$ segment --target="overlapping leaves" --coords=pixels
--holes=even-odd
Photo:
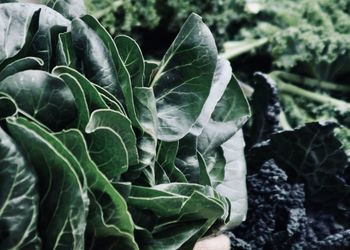
[[[248,105],[227,61],[219,58],[212,35],[199,16],[191,14],[159,65],[146,63],[136,42],[127,36],[118,36],[113,40],[103,27],[91,16],[75,17],[83,12],[83,8],[69,9],[71,1],[50,1],[51,6],[73,21],[70,21],[46,6],[15,4],[0,4],[0,13],[5,21],[2,31],[4,42],[0,49],[0,95],[1,143],[0,176],[10,181],[1,182],[0,205],[0,242],[6,247],[16,243],[18,247],[31,246],[44,249],[72,248],[77,249],[172,249],[176,248],[191,249],[199,238],[224,224],[231,226],[240,223],[246,213],[245,166],[243,153],[244,142],[238,131],[250,114]],[[24,218],[10,226],[10,213]],[[11,10],[21,14],[17,18],[11,18]],[[5,164],[13,158],[12,168]],[[16,205],[16,210],[9,209]]]

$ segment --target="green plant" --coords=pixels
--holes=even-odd
[[[54,10],[41,5],[8,3],[0,5],[1,30],[0,63],[0,108],[1,112],[0,147],[0,249],[34,249],[172,249],[176,248],[191,249],[199,238],[220,229],[224,225],[229,228],[238,224],[244,219],[246,210],[244,143],[241,128],[250,115],[249,107],[228,62],[220,58],[210,31],[197,14],[190,15],[159,65],[145,61],[136,42],[128,36],[118,36],[113,40],[97,20],[88,15],[70,21]],[[72,8],[56,8],[69,18]]]

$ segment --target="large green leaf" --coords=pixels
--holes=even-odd
[[[6,4],[1,4],[0,9],[1,20],[5,20],[1,24],[0,29],[2,33],[0,36],[2,40],[1,42],[2,46],[0,49],[0,63],[7,59],[10,61],[20,56],[32,56],[41,58],[44,62],[44,67],[47,71],[53,67],[56,48],[55,49],[58,34],[65,31],[69,25],[69,21],[57,12],[43,5],[25,3],[27,4],[8,3]]]
[[[5,4],[0,4],[0,20],[3,20],[0,24],[0,33],[1,31],[0,39],[0,68],[2,68],[8,64],[3,62],[6,60],[15,57],[25,46],[29,47],[34,35],[38,29],[38,19],[39,15],[38,8],[34,8],[33,6],[20,6],[16,4],[9,3]],[[35,11],[37,13],[34,15]],[[1,65],[3,63],[6,65]]]
[[[114,95],[122,99],[122,91],[119,83],[117,71],[111,54],[97,33],[82,20],[80,19],[74,19],[72,22],[72,31],[71,31],[74,49],[76,53],[77,59],[81,62],[82,66],[80,70],[90,81],[104,88]]]
[[[181,195],[177,195],[170,193],[158,190],[154,188],[150,188],[139,186],[133,185],[129,196],[127,201],[129,205],[135,206],[141,209],[148,209],[154,212],[156,215],[168,217],[176,215],[180,213],[182,205],[183,205],[188,197]]]
[[[40,213],[39,228],[43,241],[43,249],[59,249],[63,247],[78,249],[84,248],[84,239],[88,202],[85,177],[81,170],[79,163],[73,155],[55,138],[37,125],[21,118],[15,120],[9,118],[7,124],[12,137],[16,140],[22,149],[26,157],[35,169],[38,175],[40,195]]]
[[[103,87],[110,92],[118,97],[125,106],[129,116],[134,126],[142,129],[137,119],[135,110],[130,76],[126,67],[120,56],[116,46],[113,40],[107,32],[94,17],[87,15],[79,19],[75,19],[72,23],[72,34],[74,45],[84,65],[84,69],[89,69],[84,72],[90,80]]]
[[[350,195],[350,184],[347,178],[348,161],[345,153],[342,149],[342,145],[334,135],[333,129],[338,125],[332,123],[321,123],[316,122],[309,123],[292,131],[286,131],[277,133],[270,136],[271,140],[268,146],[269,152],[268,156],[273,157],[278,166],[286,171],[291,182],[301,182],[305,184],[306,195],[310,197],[307,201],[315,203],[318,206],[330,207],[337,206],[337,201],[345,199]]]
[[[121,58],[123,62],[129,73],[132,86],[135,87],[143,87],[144,70],[145,66],[144,59],[141,50],[136,41],[129,37],[125,35],[119,35],[114,38],[114,40]]]
[[[220,218],[224,213],[224,204],[222,204],[221,200],[217,199],[218,195],[213,189],[208,186],[204,186],[186,183],[171,183],[167,184],[162,184],[154,186],[150,188],[138,186],[132,186],[131,192],[128,198],[128,204],[139,207],[141,209],[147,209],[152,211],[157,215],[165,217],[170,217],[174,218],[174,216],[180,220],[186,219],[187,220],[192,220],[214,218]]]
[[[37,228],[39,204],[37,185],[37,178],[32,166],[24,157],[19,149],[11,138],[0,128],[0,216],[0,249],[40,249],[40,243]]]
[[[217,104],[223,95],[229,83],[231,78],[232,70],[230,64],[226,59],[218,58],[212,82],[212,86],[211,86],[209,95],[196,122],[192,128],[191,127],[190,133],[199,136],[204,128],[208,123],[215,108]]]
[[[151,84],[154,88],[155,95],[157,102],[157,108],[159,121],[158,132],[158,137],[160,140],[169,141],[179,140],[187,134],[195,123],[200,115],[204,104],[209,95],[217,59],[217,51],[214,40],[207,26],[202,22],[201,17],[195,14],[191,14],[181,29],[178,35],[173,43],[166,53],[160,64],[157,72],[153,78]]]
[[[102,123],[99,123],[99,117],[94,115],[95,111],[91,116],[88,124],[85,130],[86,134],[87,133],[85,137],[87,141],[90,156],[99,168],[99,170],[105,174],[108,179],[119,179],[121,174],[127,171],[129,163],[128,162],[128,150],[125,145],[121,136],[113,129],[109,127]]]
[[[90,192],[90,201],[91,199],[88,218],[88,231],[90,236],[99,238],[110,237],[114,237],[115,242],[124,242],[123,244],[128,246],[128,249],[138,249],[133,237],[134,226],[130,214],[128,213],[126,203],[122,197],[98,168],[89,156],[86,143],[85,143],[83,135],[77,130],[69,130],[61,132],[55,134],[74,155],[80,163],[86,176]]]
[[[69,125],[76,118],[76,109],[74,96],[71,91],[62,80],[43,71],[33,70],[29,70],[25,71],[19,72],[6,78],[0,82],[0,91],[8,94],[15,100],[19,108],[20,109],[32,116],[53,130],[59,130]]]
[[[232,137],[239,129],[243,126],[250,116],[250,109],[247,101],[240,87],[236,78],[233,75],[222,97],[216,106],[214,111],[212,114],[211,119],[207,125],[204,129],[202,133],[198,138],[198,149],[204,156],[212,150],[216,148]]]
[[[116,69],[119,83],[124,99],[120,99],[125,101],[123,103],[125,106],[129,117],[133,124],[133,126],[137,127],[142,130],[142,128],[138,121],[135,109],[134,100],[131,81],[130,77],[130,73],[128,71],[126,64],[122,59],[118,50],[113,40],[109,34],[103,26],[92,16],[88,15],[81,18],[85,23],[97,33],[99,37],[107,48],[112,57],[113,62]]]
[[[44,67],[46,70],[50,70],[56,65],[54,60],[56,52],[56,47],[59,33],[65,32],[70,24],[69,20],[65,19],[62,15],[55,11],[45,6],[31,4],[35,8],[40,8],[39,27],[38,31],[34,36],[29,55],[35,56],[41,58],[44,62]],[[28,9],[28,4],[23,7]]]
[[[96,110],[91,114],[91,118],[86,128],[87,131],[91,131],[95,128],[100,127],[104,127],[112,129],[114,132],[120,136],[127,150],[128,162],[131,166],[138,163],[138,155],[136,145],[136,137],[131,125],[131,121],[124,115],[119,112],[110,110]]]

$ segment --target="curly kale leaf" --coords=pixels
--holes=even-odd
[[[347,158],[341,144],[334,135],[335,124],[311,123],[294,130],[281,132],[270,135],[268,140],[253,147],[248,153],[248,169],[247,186],[249,198],[247,220],[233,231],[231,236],[233,247],[237,249],[348,249],[350,245],[350,206],[349,202],[350,186],[350,173]]]
[[[245,133],[245,138],[247,142],[247,147],[248,149],[255,144],[263,141],[272,133],[277,132],[280,128],[280,121],[279,117],[281,109],[277,93],[277,89],[276,84],[273,79],[264,74],[260,73],[254,74],[255,84],[254,92],[251,99],[251,107],[253,115],[251,121],[251,126],[246,128]]]
[[[289,1],[284,1],[266,0],[255,5],[255,15],[250,19],[251,21],[240,29],[238,35],[232,35],[236,39],[252,39],[266,37],[270,40],[265,51],[273,56],[273,62],[276,67],[288,70],[293,70],[299,73],[302,73],[320,80],[336,81],[349,71],[346,66],[349,62],[349,56],[350,50],[348,45],[350,40],[350,17],[349,13],[350,5],[349,1],[339,1],[335,2],[323,0],[309,1],[305,0]],[[247,2],[247,7],[253,4]]]

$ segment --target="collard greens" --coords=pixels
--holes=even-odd
[[[240,223],[245,217],[247,206],[245,178],[244,140],[240,129],[250,115],[249,107],[228,62],[220,57],[209,29],[195,13],[190,15],[161,61],[159,65],[145,61],[138,44],[131,38],[122,34],[113,39],[94,17],[86,15],[81,3],[72,5],[72,1],[49,1],[48,6],[29,4],[8,3],[0,5],[0,45],[0,156],[0,249],[165,249],[191,249],[199,238],[218,230],[223,226],[231,227]]]

